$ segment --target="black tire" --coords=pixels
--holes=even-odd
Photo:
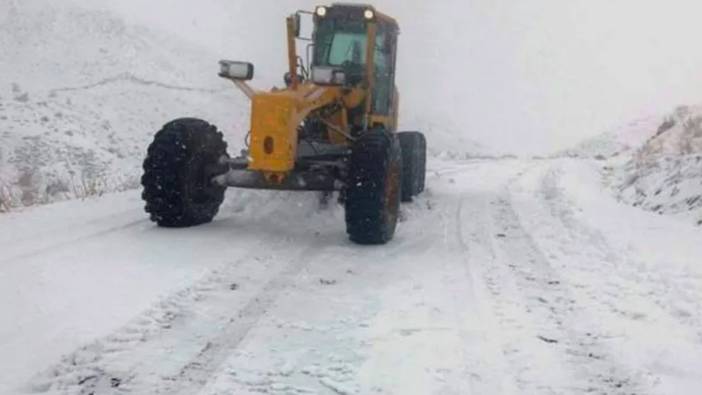
[[[142,198],[146,201],[145,209],[152,221],[163,227],[188,227],[210,222],[217,213],[223,200],[226,187],[216,185],[211,182],[212,178],[227,171],[227,166],[219,163],[220,158],[227,155],[227,145],[217,128],[199,119],[184,118],[173,121],[167,124],[157,133],[148,149],[148,153],[143,165],[144,173],[141,180],[143,187]]]
[[[423,134],[419,132],[400,132],[398,135],[402,151],[403,168],[402,189],[402,202],[411,202],[413,197],[418,195],[424,191],[426,170],[426,140]]]
[[[345,205],[347,232],[351,240],[359,244],[385,244],[394,237],[399,211],[401,192],[402,162],[400,146],[396,136],[382,130],[373,130],[365,133],[353,145],[349,166],[348,187],[347,186]]]

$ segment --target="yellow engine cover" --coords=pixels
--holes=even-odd
[[[294,169],[295,159],[297,147],[297,127],[300,122],[296,102],[296,96],[284,92],[274,92],[270,93],[260,93],[252,97],[250,157],[249,169],[274,173],[286,173]]]

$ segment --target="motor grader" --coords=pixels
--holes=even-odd
[[[351,240],[360,244],[383,244],[391,240],[395,232],[401,201],[410,201],[424,190],[426,147],[425,137],[419,132],[398,132],[399,94],[395,84],[397,49],[399,30],[396,20],[367,5],[334,4],[318,7],[312,12],[299,11],[287,18],[288,69],[284,76],[285,87],[264,91],[255,90],[248,83],[254,76],[254,66],[250,63],[224,60],[220,62],[219,76],[232,81],[251,101],[251,122],[245,150],[237,157],[229,157],[222,133],[214,126],[200,119],[184,118],[169,122],[158,132],[148,149],[142,180],[145,208],[152,221],[163,227],[187,227],[210,222],[217,213],[227,187],[279,190],[338,192],[345,207],[346,230]],[[302,37],[302,17],[313,21],[312,37]],[[304,42],[306,59],[298,55],[297,45]]]

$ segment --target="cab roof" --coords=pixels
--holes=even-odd
[[[369,9],[374,12],[376,20],[394,30],[399,32],[399,25],[395,19],[379,11],[373,6],[368,4],[346,3],[334,3],[328,7],[328,16],[331,17],[341,18],[360,19],[364,18],[363,13]]]

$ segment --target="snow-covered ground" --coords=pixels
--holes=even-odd
[[[702,235],[695,226],[617,202],[601,182],[601,162],[580,159],[516,160],[431,161],[426,195],[404,208],[397,238],[385,247],[361,248],[346,241],[341,207],[320,208],[313,194],[231,190],[217,221],[204,227],[182,230],[158,229],[144,218],[136,191],[27,209],[0,216],[0,240],[0,298],[3,308],[0,330],[0,393],[103,394],[138,393],[271,394],[535,394],[566,393],[644,394],[695,394],[702,384]]]

